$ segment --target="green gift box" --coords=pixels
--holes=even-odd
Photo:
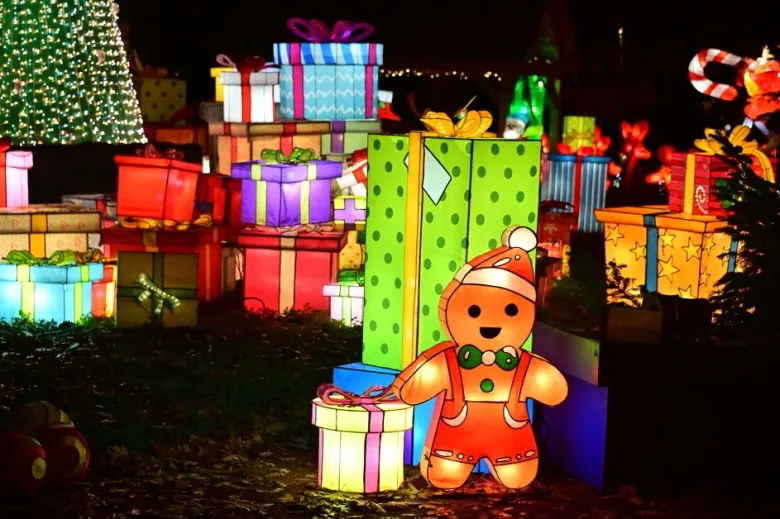
[[[408,135],[370,135],[368,150],[369,181],[367,202],[368,210],[366,240],[364,346],[363,363],[393,369],[403,369],[422,352],[447,339],[438,318],[438,304],[443,290],[467,261],[500,245],[502,232],[511,225],[521,225],[536,230],[540,181],[541,142],[482,138],[443,137],[432,133],[414,132]],[[525,347],[530,349],[530,337]]]

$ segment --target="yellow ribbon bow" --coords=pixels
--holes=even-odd
[[[579,140],[594,140],[594,132],[571,130],[564,135],[563,138],[564,143],[570,145],[570,147],[574,143]]]
[[[166,305],[173,311],[181,305],[181,301],[177,298],[158,287],[150,277],[145,273],[141,271],[134,282],[144,290],[136,297],[138,304],[142,304],[147,300],[153,297],[156,297],[154,306],[152,310],[153,315],[160,315]]]
[[[118,222],[120,227],[131,229],[139,229],[147,231],[156,230],[174,230],[178,231],[187,230],[191,227],[208,227],[212,225],[213,221],[212,216],[207,214],[201,214],[194,220],[182,222],[173,220],[168,220],[149,218],[119,217]]]
[[[747,141],[750,130],[748,126],[736,126],[728,136],[728,140],[731,145],[742,149],[742,154],[755,157],[762,169],[764,181],[775,182],[775,177],[770,160],[762,151],[758,149],[758,144],[754,141]],[[706,155],[712,155],[725,156],[723,149],[723,145],[715,138],[716,134],[725,136],[725,131],[708,128],[704,130],[705,139],[698,139],[694,141],[694,145]]]
[[[482,110],[470,110],[455,124],[450,116],[442,112],[435,112],[428,110],[422,116],[420,120],[429,131],[433,132],[445,137],[452,137],[469,138],[482,136],[489,128],[493,121],[493,117],[488,111]]]

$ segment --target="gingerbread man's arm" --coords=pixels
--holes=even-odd
[[[532,356],[520,396],[520,400],[523,401],[530,398],[548,406],[556,406],[563,402],[567,396],[568,392],[568,385],[563,374],[545,359],[537,355],[529,354]]]
[[[416,405],[427,401],[443,392],[451,390],[450,377],[444,351],[454,346],[453,342],[445,342],[437,345],[421,354],[418,358],[398,375],[392,385],[393,392],[408,405]]]

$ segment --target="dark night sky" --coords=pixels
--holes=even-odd
[[[272,58],[272,42],[291,41],[284,23],[290,17],[320,18],[330,23],[341,18],[369,22],[377,28],[372,40],[384,43],[386,64],[408,57],[431,58],[432,65],[437,57],[472,59],[521,59],[546,2],[513,1],[447,2],[427,0],[371,1],[168,0],[120,0],[120,18],[133,24],[132,43],[147,64],[171,67],[189,80],[189,95],[192,102],[210,97],[212,87],[208,70],[218,52],[236,56],[259,54]],[[653,134],[689,143],[705,122],[701,95],[694,91],[687,80],[687,65],[694,53],[705,47],[718,47],[745,56],[759,56],[763,44],[780,45],[780,7],[745,8],[753,3],[741,2],[646,0],[642,2],[611,0],[572,0],[568,2],[583,70],[576,78],[565,78],[564,109],[570,113],[578,112],[596,115],[609,133],[623,119],[649,118],[655,128],[647,142],[653,145]],[[624,51],[622,65],[619,60],[617,28],[624,26]],[[739,110],[739,105],[720,108],[731,120]],[[383,88],[396,89],[390,83]]]

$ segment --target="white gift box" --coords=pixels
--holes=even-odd
[[[236,71],[221,72],[221,80],[224,86],[224,121],[230,123],[268,123],[274,121],[274,103],[275,91],[279,83],[279,69],[272,68],[257,72],[247,73]]]
[[[360,285],[349,285],[335,283],[331,284],[327,284],[323,286],[323,296],[330,298],[330,314],[332,319],[343,322],[346,326],[353,326],[362,325],[363,320],[364,300],[364,286]]]

